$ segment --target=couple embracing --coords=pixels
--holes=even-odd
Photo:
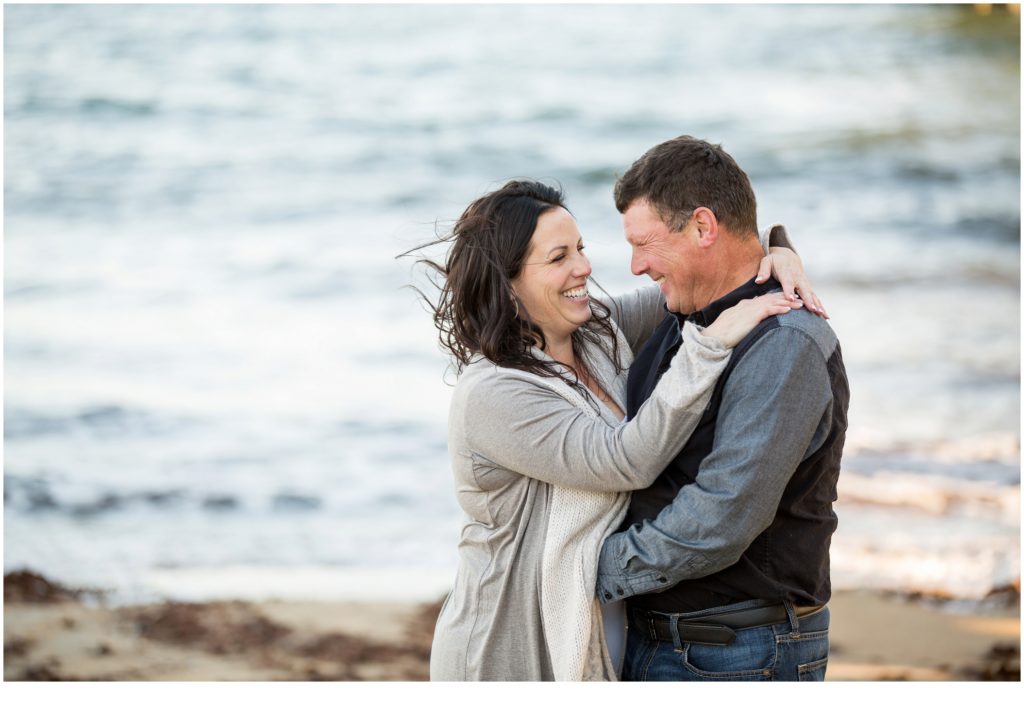
[[[721,147],[684,135],[648,150],[615,184],[615,199],[632,252],[631,272],[657,282],[617,298],[592,298],[583,240],[559,190],[536,182],[516,180],[472,203],[455,224],[444,264],[434,266],[444,279],[433,319],[459,371],[449,418],[449,446],[458,501],[464,512],[456,580],[437,621],[431,657],[431,680],[822,680],[828,659],[829,551],[849,392],[839,345],[782,226],[758,235],[755,196],[746,174]]]

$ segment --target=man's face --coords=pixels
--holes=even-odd
[[[696,311],[695,300],[696,288],[700,282],[698,265],[702,251],[697,245],[697,230],[695,222],[692,218],[680,232],[671,232],[655,210],[646,200],[636,200],[623,215],[623,224],[626,238],[632,249],[631,272],[635,275],[647,275],[658,283],[670,311],[686,314]]]

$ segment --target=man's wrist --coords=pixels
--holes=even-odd
[[[616,556],[619,549],[615,546],[622,541],[622,533],[615,533],[605,539],[600,550],[597,569],[599,578],[603,576],[614,576],[622,574],[622,567],[619,563]]]
[[[626,551],[629,546],[629,540],[626,533],[616,533],[606,539],[599,554],[596,590],[599,601],[606,603],[665,588],[669,581],[663,573],[651,571],[629,573],[626,569],[628,557]]]

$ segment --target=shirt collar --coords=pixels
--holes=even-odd
[[[688,315],[676,313],[675,315],[681,326],[683,322],[689,321],[702,327],[706,327],[713,323],[723,311],[733,306],[742,300],[748,299],[780,289],[778,284],[773,278],[769,282],[758,284],[755,277],[723,296],[713,301],[703,308]]]

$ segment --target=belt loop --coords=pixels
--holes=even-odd
[[[799,621],[793,604],[788,600],[783,602],[791,628],[791,634],[795,637],[799,637],[800,635]]]
[[[680,614],[671,614],[669,621],[669,627],[671,631],[673,649],[677,652],[681,652],[683,647],[683,643],[680,637],[679,626]]]

